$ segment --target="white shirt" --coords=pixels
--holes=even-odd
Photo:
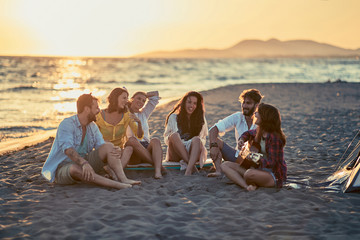
[[[41,172],[44,177],[51,182],[53,182],[55,178],[55,173],[58,166],[61,162],[66,161],[72,162],[65,153],[65,150],[71,148],[77,149],[81,145],[82,135],[82,127],[79,120],[77,114],[68,118],[65,118],[60,124],[57,130],[57,133],[48,157],[44,164]],[[105,143],[102,135],[97,126],[93,121],[86,126],[87,144],[87,153],[91,152],[94,148],[96,149]]]
[[[207,150],[205,147],[206,142],[206,138],[208,134],[208,130],[206,118],[204,116],[204,123],[201,130],[199,134],[199,137],[202,143],[200,147],[200,160],[199,158],[200,167],[202,167],[207,158]],[[169,138],[171,134],[176,132],[178,131],[177,118],[177,114],[171,114],[169,117],[168,122],[165,129],[164,136],[164,141],[166,145],[169,145]],[[189,151],[191,144],[191,140],[193,139],[191,139],[187,141],[183,140],[182,141],[188,151]],[[169,161],[169,153],[167,148],[166,158],[165,161]]]
[[[242,112],[236,112],[219,121],[212,127],[210,129],[216,126],[217,127],[219,131],[219,135],[222,136],[227,132],[235,128],[236,148],[235,148],[237,151],[238,141],[240,136],[245,132],[252,129],[255,129],[257,126],[254,124],[252,124],[249,130],[245,117]]]
[[[147,102],[143,108],[141,109],[139,113],[135,113],[135,114],[139,119],[141,122],[142,127],[144,134],[143,139],[140,141],[145,141],[149,143],[150,141],[150,134],[149,129],[148,120],[151,114],[159,102],[160,97],[158,96],[151,96],[153,97],[149,97]],[[129,127],[127,130],[127,135],[128,137],[133,136],[135,136]]]

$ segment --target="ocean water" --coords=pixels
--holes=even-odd
[[[76,98],[82,94],[91,92],[102,100],[101,106],[106,107],[106,97],[114,87],[125,86],[131,94],[137,91],[149,91],[158,90],[163,102],[179,97],[190,90],[201,91],[228,85],[244,83],[279,83],[340,81],[355,82],[360,82],[360,60],[353,58],[340,59],[336,58],[320,59],[321,58],[305,59],[279,58],[275,59],[121,59],[99,58],[66,58],[44,57],[0,57],[0,142],[28,136],[55,129],[63,118],[72,115],[76,112]]]

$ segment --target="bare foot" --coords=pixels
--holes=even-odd
[[[221,172],[212,172],[214,173],[210,173],[206,176],[211,177],[217,177],[221,176]]]
[[[183,175],[187,176],[191,176],[192,174],[192,172],[185,171],[185,174]]]
[[[141,183],[141,181],[131,180],[132,179],[128,179],[122,183],[134,185],[140,185]]]
[[[112,180],[118,181],[118,179],[114,171],[107,165],[106,164],[103,168]]]
[[[131,184],[121,183],[119,181],[116,188],[120,190],[121,189],[130,188],[133,186]]]
[[[248,185],[246,189],[248,191],[254,191],[258,188],[256,186],[252,185]]]
[[[163,177],[161,173],[159,174],[155,174],[154,178],[157,179],[162,179]]]
[[[162,166],[161,169],[161,173],[162,175],[166,175],[167,173],[167,169],[166,168]]]

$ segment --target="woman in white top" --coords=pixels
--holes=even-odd
[[[147,92],[149,93],[139,91],[134,94],[131,98],[128,104],[130,111],[136,115],[138,119],[140,119],[142,127],[144,134],[143,138],[140,140],[134,137],[132,133],[127,134],[133,137],[130,137],[125,145],[133,147],[133,154],[130,160],[130,163],[136,163],[136,160],[142,161],[143,160],[150,163],[154,165],[155,171],[155,179],[159,179],[162,178],[162,158],[163,154],[160,140],[158,138],[154,138],[150,139],[148,120],[151,114],[159,102],[160,97],[158,91]],[[148,98],[146,105],[144,104]]]
[[[187,165],[185,175],[191,175],[196,162],[199,161],[201,166],[205,161],[207,156],[207,152],[204,146],[206,142],[206,136],[209,134],[205,117],[205,112],[202,94],[192,91],[185,94],[181,100],[177,103],[172,111],[168,114],[165,125],[164,140],[168,147],[166,157],[166,161],[177,161],[184,160]]]

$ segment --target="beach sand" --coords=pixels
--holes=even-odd
[[[333,173],[338,162],[346,148],[360,127],[360,83],[299,84],[251,84],[230,86],[203,92],[206,109],[206,117],[210,127],[218,120],[240,110],[239,95],[244,89],[257,88],[265,95],[264,102],[272,104],[279,108],[282,116],[282,126],[288,142],[285,148],[285,157],[288,167],[288,183],[280,190],[261,188],[253,192],[247,192],[231,182],[226,177],[206,178],[209,169],[204,169],[190,177],[186,177],[178,170],[169,170],[163,179],[157,180],[153,179],[153,171],[126,171],[129,178],[142,180],[142,185],[120,191],[82,184],[63,186],[49,183],[39,174],[50,150],[53,138],[19,150],[3,153],[0,157],[0,199],[1,205],[0,238],[55,239],[354,239],[360,236],[360,194],[344,194],[338,189],[325,188],[321,182]],[[157,108],[150,119],[150,127],[153,137],[158,137],[163,141],[164,121],[174,102]],[[230,131],[222,138],[231,145],[235,145],[234,132]]]

